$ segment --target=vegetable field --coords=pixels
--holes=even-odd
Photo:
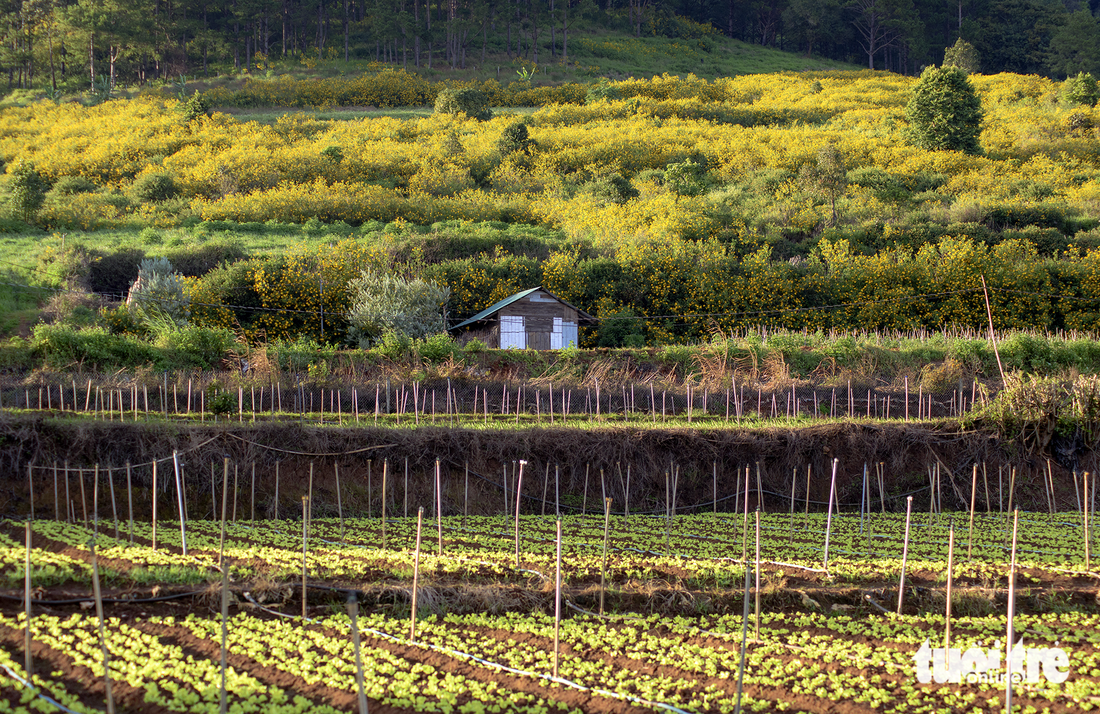
[[[1013,688],[1017,711],[1088,711],[1100,704],[1100,615],[1096,611],[1096,575],[1089,570],[1095,547],[1085,539],[1090,483],[1077,511],[1019,513],[1015,526],[1007,511],[1005,483],[983,512],[941,512],[932,498],[923,512],[891,513],[867,497],[858,509],[798,501],[780,512],[757,513],[751,484],[718,512],[677,513],[672,490],[664,512],[612,516],[598,503],[584,503],[584,513],[556,516],[554,495],[519,514],[437,517],[432,504],[385,503],[390,512],[359,517],[311,518],[308,496],[298,519],[234,518],[232,499],[224,499],[226,519],[158,522],[81,518],[0,523],[0,572],[6,592],[0,603],[0,711],[56,711],[44,696],[75,712],[104,710],[106,650],[114,704],[124,711],[218,711],[223,681],[219,663],[225,638],[225,697],[230,711],[355,711],[359,692],[351,612],[355,610],[364,695],[371,711],[720,711],[749,711],[1003,711],[1006,687],[998,681],[920,684],[913,663],[922,644],[1004,651],[1010,587],[1015,633],[1030,647],[1062,647],[1069,655],[1066,681],[1026,677]],[[25,559],[31,562],[33,691],[25,685]],[[96,588],[104,593],[102,630],[91,608]],[[228,606],[222,629],[221,582]]]

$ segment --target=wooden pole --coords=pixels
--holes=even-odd
[[[415,551],[414,560],[414,569],[411,602],[410,632],[409,639],[414,640],[415,636],[418,596],[418,582],[421,542],[421,533],[423,510],[423,506],[418,509]]]
[[[464,504],[462,526],[465,529],[468,513],[469,478],[469,469],[468,460],[466,460],[464,466],[465,470],[464,483]]]
[[[912,501],[912,496],[907,496],[907,502],[906,521],[903,544],[903,551],[899,584],[897,611],[898,616],[902,614],[905,583],[905,576],[909,538]]]
[[[255,497],[256,467],[255,462],[252,462],[251,467],[251,487],[250,504],[251,526],[255,528]]]

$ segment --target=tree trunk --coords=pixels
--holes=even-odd
[[[90,33],[89,42],[89,59],[90,81],[91,88],[94,92],[95,86],[94,50],[94,32]],[[9,88],[11,84],[11,74],[9,71]]]
[[[56,93],[57,88],[54,59],[54,52],[52,40],[52,27],[51,30],[48,34],[48,45],[50,62],[51,84],[52,90]]]
[[[349,0],[344,0],[344,21],[343,19],[344,38],[345,62],[349,62]]]

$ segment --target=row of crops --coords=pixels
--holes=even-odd
[[[1086,609],[1071,610],[1073,594],[1090,593],[1095,581],[1086,561],[1085,513],[1022,513],[1014,529],[1003,513],[970,513],[767,513],[742,513],[556,516],[311,518],[306,500],[302,519],[224,522],[204,520],[161,522],[155,545],[152,523],[33,521],[26,549],[22,522],[0,523],[0,569],[10,593],[25,581],[24,561],[31,562],[32,619],[27,629],[20,596],[0,598],[0,711],[50,710],[42,695],[73,711],[101,711],[107,671],[122,709],[217,711],[223,685],[233,711],[347,711],[355,708],[358,686],[351,621],[340,605],[350,592],[368,605],[358,618],[364,691],[371,706],[413,711],[735,711],[741,654],[745,652],[741,704],[754,711],[828,711],[841,702],[886,711],[1002,710],[1005,687],[997,681],[922,685],[914,678],[914,656],[925,640],[943,643],[950,621],[952,648],[999,648],[1005,640],[1005,597],[1013,558],[1017,566],[1015,631],[1031,646],[1063,647],[1070,656],[1066,682],[1027,678],[1015,685],[1016,704],[1036,710],[1088,710],[1100,703],[1097,616]],[[220,579],[222,563],[228,566],[227,591],[235,605],[225,622],[226,675],[217,664],[224,630],[206,586]],[[81,608],[93,577],[93,542],[95,569],[107,592],[103,628]],[[525,611],[468,597],[475,590],[526,594]],[[556,628],[551,584],[559,578],[566,616]],[[30,632],[34,690],[27,686],[23,641]],[[955,615],[944,614],[949,559]],[[896,614],[899,578],[906,567],[906,602]],[[144,593],[154,583],[174,599],[155,602]],[[645,608],[667,610],[651,614],[627,610],[640,596]],[[1041,603],[1060,589],[1065,601]],[[555,539],[561,523],[561,569]],[[606,594],[606,615],[595,612]]]

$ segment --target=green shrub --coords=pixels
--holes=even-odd
[[[435,112],[441,114],[449,114],[453,115],[464,114],[471,118],[484,121],[492,118],[493,114],[489,106],[488,96],[482,91],[471,88],[462,88],[460,89],[444,89],[438,93],[435,104]]]
[[[187,326],[180,329],[163,332],[156,339],[156,346],[161,348],[166,352],[161,357],[162,367],[172,369],[200,369],[207,370],[221,367],[235,343],[235,337],[230,330],[204,327]]]
[[[1094,107],[1100,99],[1100,85],[1090,72],[1080,72],[1075,76],[1067,78],[1063,84],[1062,95],[1065,100],[1070,103]]]
[[[179,194],[179,189],[174,179],[171,175],[163,173],[150,173],[140,177],[135,181],[132,189],[135,197],[145,203],[151,203],[160,202],[174,198]]]
[[[591,86],[586,90],[585,103],[590,104],[600,101],[613,101],[621,99],[621,90],[617,85],[613,84],[606,79],[602,79]]]
[[[974,46],[959,37],[953,46],[945,50],[944,67],[956,67],[969,74],[977,73],[980,69],[980,56]]]
[[[438,364],[445,362],[456,354],[456,346],[454,340],[448,333],[441,332],[416,341],[415,348],[420,357],[428,363]]]
[[[500,138],[497,143],[497,149],[500,154],[505,155],[516,152],[528,152],[534,143],[529,137],[527,124],[522,121],[515,121],[506,126],[502,133]]]
[[[980,100],[969,80],[965,71],[956,67],[929,67],[923,71],[906,108],[906,117],[909,123],[908,136],[912,143],[926,150],[952,150],[970,154],[981,154],[981,147],[979,141],[983,116]]]
[[[10,197],[9,201],[14,215],[27,223],[33,223],[36,216],[44,201],[48,185],[32,163],[21,160],[9,167],[9,185]]]
[[[76,328],[64,325],[39,325],[34,328],[30,342],[33,356],[41,359],[48,367],[59,370],[76,369],[104,371],[148,365],[156,360],[156,352],[150,344],[139,338],[129,335],[113,335],[102,328]]]
[[[61,195],[71,195],[95,192],[99,187],[92,181],[82,176],[64,176],[57,180],[53,187],[54,192]]]
[[[696,196],[706,192],[708,187],[707,168],[706,163],[701,163],[689,159],[683,162],[669,164],[664,171],[664,181],[667,186],[678,194],[688,196]]]
[[[607,203],[622,204],[639,196],[639,192],[631,183],[629,179],[616,172],[588,183],[585,187],[586,192]]]
[[[169,330],[185,326],[190,315],[190,298],[183,284],[182,277],[166,258],[144,259],[139,268],[137,279],[131,288],[127,297],[127,304],[137,317],[152,331]]]
[[[398,276],[363,271],[360,278],[351,282],[349,287],[353,296],[351,309],[348,319],[350,324],[349,337],[365,348],[385,334],[394,333],[413,338],[423,338],[442,332],[447,328],[442,315],[449,297],[449,289],[418,278],[408,279]]]

